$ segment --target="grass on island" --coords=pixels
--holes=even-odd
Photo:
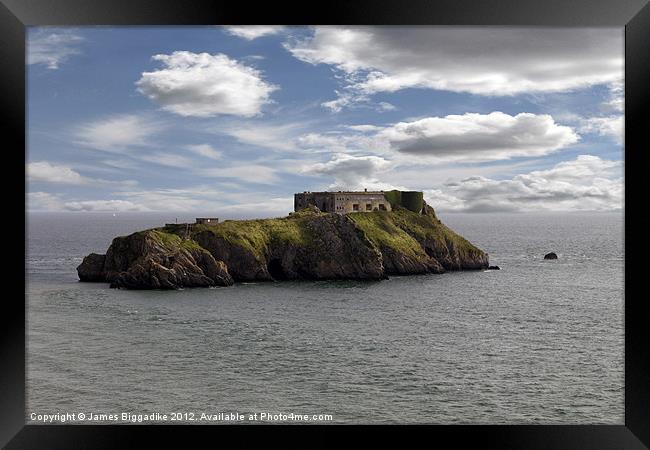
[[[397,206],[392,212],[377,211],[368,213],[353,213],[349,215],[375,244],[383,244],[400,251],[414,252],[418,254],[423,253],[420,243],[435,241],[438,248],[453,246],[461,256],[475,254],[482,251],[467,240],[431,216],[419,214]]]
[[[310,211],[301,211],[284,218],[244,220],[231,220],[209,225],[192,225],[192,234],[208,231],[217,237],[221,237],[229,243],[239,246],[255,255],[257,259],[262,260],[268,245],[274,243],[285,243],[299,246],[308,245],[313,241],[311,233],[307,225],[307,219],[318,213]]]
[[[347,215],[372,243],[380,248],[387,247],[412,257],[427,257],[421,245],[424,241],[435,242],[435,246],[440,249],[453,246],[460,255],[473,255],[482,251],[433,217],[416,213],[397,205],[393,211],[380,211],[351,213]],[[191,224],[191,234],[207,231],[231,244],[236,245],[252,253],[259,261],[264,259],[267,246],[273,243],[284,243],[300,246],[313,245],[314,237],[309,227],[309,222],[316,217],[330,214],[306,208],[282,218],[243,220],[229,220],[213,224]],[[186,225],[179,225],[154,230],[154,237],[166,246],[180,245],[186,248],[202,248],[192,239],[181,239],[178,234],[183,235]]]
[[[191,239],[184,239],[179,236],[175,234],[166,232],[159,229],[149,231],[149,235],[150,237],[161,244],[165,247],[171,249],[180,247],[186,250],[204,250],[198,243]]]
[[[348,215],[355,223],[358,228],[363,231],[366,237],[379,248],[387,247],[411,257],[426,257],[424,250],[417,241],[400,227],[395,223],[396,212],[380,211],[375,211],[371,212],[350,213]]]

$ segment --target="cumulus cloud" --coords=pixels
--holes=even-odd
[[[578,142],[579,137],[572,128],[557,124],[551,116],[543,114],[521,113],[513,116],[500,112],[493,112],[488,114],[468,113],[461,115],[450,115],[442,117],[428,117],[406,122],[400,122],[382,127],[372,125],[348,126],[354,132],[320,133],[307,133],[297,138],[296,142],[299,147],[313,150],[318,149],[342,153],[377,153],[387,155],[404,162],[415,156],[426,159],[430,162],[481,162],[503,160],[519,157],[535,157],[549,154]]]
[[[541,92],[556,92],[621,81],[623,64],[623,32],[619,29],[596,28],[592,29],[477,27],[356,27],[320,26],[314,28],[313,36],[288,42],[284,45],[297,59],[313,64],[329,64],[340,72],[346,88],[338,94],[339,99],[325,105],[331,108],[341,108],[349,105],[356,94],[361,96],[380,92],[393,92],[407,88],[424,88],[485,95],[510,95]]]
[[[77,185],[87,184],[90,180],[69,167],[64,165],[55,164],[45,161],[41,161],[37,162],[32,162],[27,165],[27,174],[30,182],[41,182],[62,184]]]
[[[83,124],[77,127],[74,133],[74,139],[76,143],[93,149],[120,153],[131,147],[146,147],[152,145],[152,137],[164,128],[164,124],[148,117],[134,114],[117,114]]]
[[[382,172],[388,169],[391,165],[390,161],[378,156],[353,156],[345,154],[335,154],[330,161],[310,165],[302,167],[301,173],[311,175],[321,175],[334,176],[335,182],[329,187],[343,190],[352,189],[357,189],[361,187],[369,187],[374,190],[380,185],[385,186],[377,178]]]
[[[274,35],[282,33],[286,30],[286,27],[278,25],[246,25],[242,26],[229,26],[225,27],[226,32],[230,34],[250,41],[265,36]]]
[[[620,115],[615,116],[601,117],[594,117],[583,120],[580,129],[581,132],[588,133],[595,133],[604,136],[610,137],[620,144],[623,142],[624,134],[624,116]]]
[[[63,207],[63,203],[59,195],[46,192],[39,191],[37,192],[29,192],[26,196],[26,206],[29,211],[52,211],[61,210]]]
[[[46,29],[42,29],[29,33],[27,44],[27,64],[43,64],[49,69],[58,69],[59,65],[71,57],[81,53],[79,46],[84,40],[82,37],[70,31],[62,30],[50,31]]]
[[[270,102],[270,94],[279,88],[264,80],[260,71],[245,65],[223,54],[194,53],[186,51],[177,51],[170,54],[160,54],[153,56],[153,60],[161,62],[165,67],[151,72],[143,72],[141,77],[136,83],[139,91],[153,101],[159,104],[167,111],[184,116],[206,117],[218,115],[230,115],[250,117],[260,114],[262,106]]]
[[[544,155],[577,142],[579,138],[570,127],[557,125],[551,116],[522,113],[513,116],[500,112],[493,112],[489,114],[468,113],[461,115],[450,115],[443,117],[431,117],[409,122],[401,122],[386,128],[378,133],[378,137],[388,140],[392,148],[397,151],[422,156],[431,156],[446,159],[477,162],[504,159],[523,156],[527,157]]]
[[[619,210],[623,207],[623,161],[605,160],[593,155],[580,155],[574,160],[561,162],[551,168],[517,175],[511,179],[497,180],[479,176],[465,178],[459,181],[447,183],[440,188],[425,191],[425,198],[436,208],[443,211],[486,212],[531,211],[557,210],[564,211],[596,211]]]

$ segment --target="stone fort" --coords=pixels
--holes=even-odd
[[[366,190],[362,191],[311,192],[295,193],[294,198],[294,212],[309,206],[315,206],[324,212],[343,214],[355,212],[391,211],[396,204],[418,213],[423,209],[423,193],[418,191],[370,191]]]

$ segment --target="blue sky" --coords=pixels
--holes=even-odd
[[[422,27],[353,27],[207,26],[203,27],[137,27],[29,28],[27,52],[28,74],[28,209],[62,211],[179,211],[228,216],[281,216],[292,210],[294,192],[339,189],[393,189],[423,190],[428,201],[441,212],[619,210],[623,207],[623,29],[594,29]]]

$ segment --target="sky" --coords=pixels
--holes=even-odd
[[[617,211],[623,210],[623,109],[623,28],[544,28],[415,26],[401,27],[279,26],[96,27],[29,27],[27,41],[27,207],[29,211],[162,211],[195,212],[205,216],[274,217],[292,212],[294,192],[330,190],[421,190],[436,211],[455,212]]]

